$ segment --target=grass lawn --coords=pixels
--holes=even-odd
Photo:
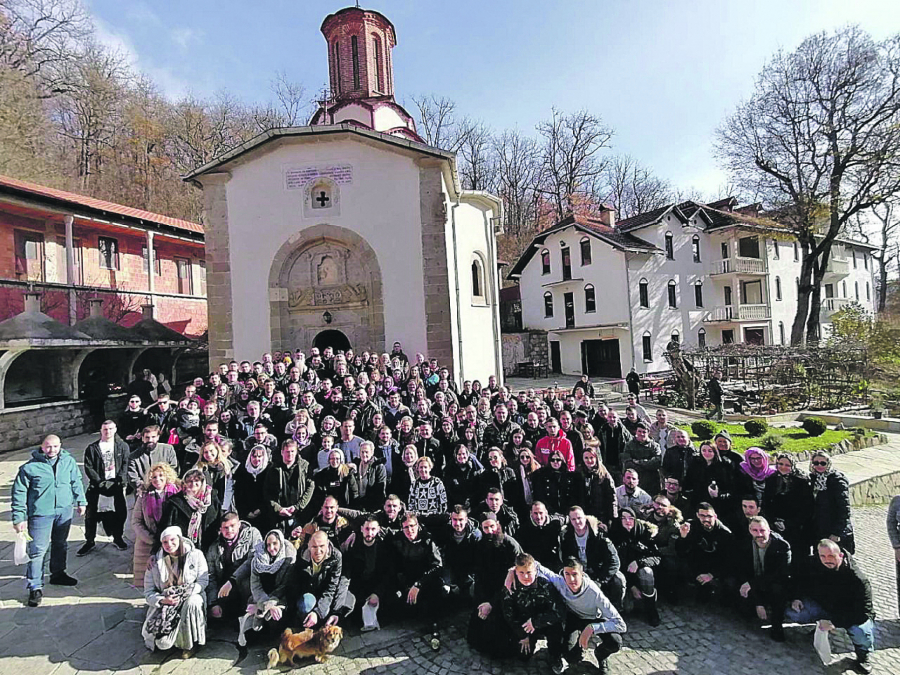
[[[819,436],[813,437],[799,427],[780,428],[770,427],[769,432],[783,437],[785,441],[782,451],[797,453],[821,449],[827,449],[831,445],[854,436],[852,431],[837,431],[829,429]],[[742,424],[723,424],[716,427],[720,429],[725,428],[731,436],[733,441],[733,449],[742,455],[748,447],[758,446],[760,437],[751,438],[747,433]],[[695,447],[699,447],[700,441],[691,431],[690,424],[677,425],[688,431]]]

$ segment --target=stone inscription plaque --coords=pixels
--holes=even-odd
[[[303,189],[311,182],[320,177],[330,178],[337,184],[342,185],[352,183],[352,165],[333,165],[331,166],[288,167],[284,171],[285,190],[296,190]]]
[[[367,287],[363,284],[349,284],[337,286],[297,289],[289,292],[288,306],[292,310],[302,310],[329,307],[343,307],[362,306],[367,304]]]

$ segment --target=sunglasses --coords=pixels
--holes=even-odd
[[[812,464],[814,466],[823,466],[823,467],[828,465],[828,461],[813,461]]]

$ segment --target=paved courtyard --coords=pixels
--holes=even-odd
[[[80,580],[75,590],[47,586],[43,605],[36,609],[24,607],[22,568],[12,565],[12,529],[9,523],[10,483],[26,455],[22,452],[0,456],[0,609],[0,675],[91,673],[173,674],[178,673],[266,673],[265,653],[274,643],[274,636],[239,650],[234,627],[211,629],[208,643],[193,659],[182,661],[179,653],[147,653],[139,634],[145,611],[141,594],[131,586],[131,551],[119,552],[105,538],[99,537],[97,550],[85,558],[76,558],[70,545],[69,572]],[[609,660],[612,674],[697,674],[830,673],[852,672],[853,654],[847,639],[840,630],[832,643],[837,662],[826,670],[813,652],[811,627],[788,627],[786,644],[773,643],[765,631],[716,608],[688,604],[661,607],[662,625],[653,630],[636,615],[625,614],[629,627],[624,649]],[[471,651],[465,643],[465,614],[448,619],[440,651],[432,651],[421,628],[407,625],[362,635],[350,629],[337,655],[324,665],[304,661],[301,672],[319,675],[351,673],[550,673],[545,651],[540,649],[530,663],[492,662]],[[855,509],[854,521],[858,536],[858,558],[874,585],[879,649],[874,659],[875,673],[900,673],[900,623],[898,619],[892,551],[885,535],[885,506]],[[89,437],[78,437],[63,444],[80,459]],[[586,662],[568,670],[573,673],[596,673],[596,665]],[[80,520],[70,533],[73,544],[83,540],[83,528]]]

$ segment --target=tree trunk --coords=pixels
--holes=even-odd
[[[805,329],[810,308],[810,296],[812,292],[812,276],[814,259],[810,252],[810,248],[806,240],[800,240],[802,255],[801,269],[799,279],[797,307],[791,330],[791,346],[802,346]]]
[[[883,313],[886,308],[886,303],[888,287],[888,271],[886,259],[887,251],[887,241],[882,244],[881,260],[879,262],[879,287],[878,312]]]
[[[813,280],[807,324],[807,345],[812,346],[817,345],[821,337],[821,326],[820,322],[821,302],[822,282],[825,273],[827,262],[827,257],[830,252],[830,246],[819,261],[814,259],[814,263]]]

